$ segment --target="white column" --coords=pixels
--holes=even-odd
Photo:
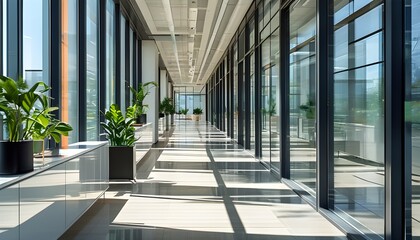
[[[165,70],[160,70],[160,101],[162,101],[165,97],[169,97],[168,94],[168,86],[167,71]]]
[[[154,82],[158,83],[159,75],[159,70],[158,66],[159,60],[158,50],[154,41],[152,40],[142,40],[142,82],[145,83],[150,82]],[[153,143],[157,142],[159,138],[158,132],[159,110],[159,102],[157,88],[150,88],[150,94],[145,98],[144,103],[148,105],[149,108],[147,112],[147,122],[153,124]]]

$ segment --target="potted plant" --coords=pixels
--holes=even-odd
[[[48,106],[48,97],[44,93],[51,89],[45,83],[41,82],[36,83],[28,89],[27,85],[21,78],[17,81],[4,76],[0,76],[0,112],[5,115],[4,123],[6,124],[7,128],[8,137],[7,141],[0,141],[0,174],[18,174],[33,171],[33,143],[32,138],[37,129],[41,128],[44,123],[45,119],[51,112],[57,109]],[[60,132],[53,136],[58,136],[64,132]]]
[[[137,90],[130,86],[130,89],[133,95],[133,105],[135,109],[135,115],[136,123],[141,124],[146,124],[147,122],[147,117],[146,113],[148,108],[148,105],[144,105],[143,102],[146,97],[146,96],[150,94],[150,89],[159,86],[154,82],[148,82],[144,84],[140,83],[139,84]]]
[[[55,118],[52,112],[59,109],[56,107],[50,107],[48,99],[45,95],[39,102],[41,109],[36,108],[33,112],[31,117],[27,123],[34,126],[30,129],[28,134],[33,141],[34,148],[33,153],[41,153],[42,156],[44,156],[44,144],[45,140],[52,139],[58,144],[61,140],[61,136],[68,136],[69,132],[74,129],[67,123],[61,121]],[[37,121],[32,120],[37,118]]]
[[[133,126],[134,122],[135,110],[133,106],[127,108],[125,117],[117,104],[112,104],[109,109],[104,115],[105,115],[106,122],[100,122],[103,128],[110,145],[109,150],[109,179],[135,179],[136,166],[135,143],[138,139],[135,138],[135,130]]]
[[[180,109],[179,112],[182,116],[183,114],[185,119],[186,117],[187,112],[188,114],[189,109]]]
[[[171,116],[171,125],[174,125],[174,116],[176,112],[175,107],[176,106],[171,105],[171,108],[168,110],[170,110],[169,113]]]
[[[193,111],[193,118],[195,121],[199,121],[200,120],[200,116],[203,112],[204,111],[200,108],[194,108]]]
[[[166,124],[166,131],[170,130],[169,129],[169,116],[173,110],[172,99],[171,99],[167,97],[162,100],[162,101],[159,108],[161,113],[162,112],[165,115],[166,119],[165,118]]]

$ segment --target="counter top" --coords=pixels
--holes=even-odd
[[[103,146],[109,143],[106,141],[89,141],[87,142],[80,142],[68,145],[68,148],[63,149],[59,149],[57,156],[51,157],[44,157],[34,158],[34,171],[22,174],[16,175],[0,175],[0,190],[14,184],[29,178],[53,167],[64,163],[79,156]]]

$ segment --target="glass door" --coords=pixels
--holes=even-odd
[[[316,140],[316,125],[315,121],[316,117],[316,59],[315,50],[316,16],[316,0],[309,0],[307,1],[298,1],[291,6],[290,13],[290,59],[289,82],[290,136],[290,177],[306,190],[310,194],[315,195],[316,179],[316,151],[317,147]]]

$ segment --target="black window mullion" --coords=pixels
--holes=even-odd
[[[333,97],[333,63],[330,59],[334,59],[333,38],[333,13],[333,1],[317,0],[317,4],[316,51],[316,110],[316,139],[318,147],[316,153],[317,171],[317,207],[328,209],[329,171],[329,161],[334,161],[332,145],[333,137],[333,105],[329,104]]]
[[[58,107],[58,110],[53,113],[57,116],[61,116],[60,100],[61,94],[61,68],[61,5],[61,1],[51,1],[49,11],[49,21],[50,27],[49,36],[50,48],[49,50],[50,58],[48,59],[49,63],[49,69],[50,73],[48,74],[50,79],[48,81],[52,90],[50,92],[51,100],[51,106]],[[49,142],[49,147],[51,148],[57,144],[55,142],[52,138]]]
[[[106,49],[107,39],[106,32],[107,28],[106,23],[107,25],[106,16],[106,0],[100,0],[99,3],[99,61],[99,101],[99,106],[100,112],[105,113],[106,103],[106,99],[107,71],[106,67],[107,65],[106,59],[107,47]],[[104,123],[105,119],[103,114],[99,114],[99,121]],[[100,135],[101,140],[106,140],[104,135]],[[100,128],[99,132],[101,133],[104,131]]]
[[[289,105],[289,69],[290,71],[289,63],[290,65],[289,50],[290,43],[289,36],[289,13],[288,9],[282,9],[280,12],[280,37],[280,80],[280,117],[280,134],[280,156],[281,168],[280,170],[281,178],[285,178],[290,179],[290,125],[290,121],[289,116],[290,112]]]
[[[79,141],[87,141],[87,118],[87,114],[86,83],[86,75],[87,67],[86,56],[87,52],[86,47],[86,0],[79,0],[78,11],[79,26],[78,31],[78,39],[79,51],[78,55],[79,61],[79,118]]]
[[[406,210],[411,208],[411,193],[405,189],[410,188],[411,182],[411,172],[407,172],[410,168],[410,163],[405,161],[405,118],[404,106],[405,98],[405,80],[405,69],[404,64],[405,60],[404,51],[400,50],[405,48],[405,37],[404,26],[405,22],[404,15],[405,8],[404,1],[385,0],[385,25],[385,105],[385,239],[405,239],[406,226],[410,226],[411,216]]]

